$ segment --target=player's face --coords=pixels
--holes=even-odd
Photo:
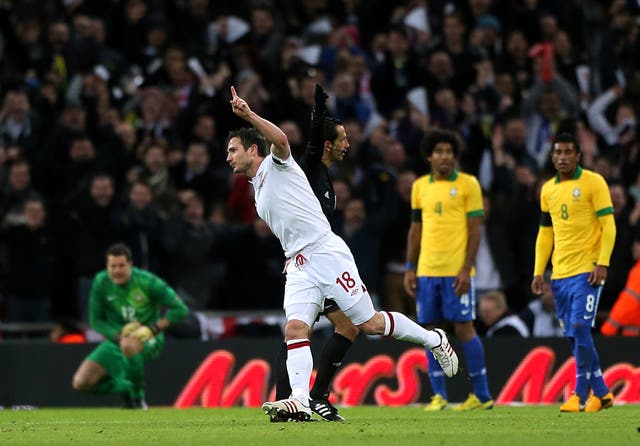
[[[115,256],[110,254],[107,258],[107,269],[110,279],[117,285],[123,285],[129,282],[132,270],[132,262],[128,260],[126,256],[122,255]]]
[[[244,148],[239,138],[234,137],[229,140],[227,151],[227,156],[226,160],[232,168],[234,174],[243,174],[247,175],[252,165],[252,160],[250,156],[249,151]]]
[[[576,151],[576,150],[572,142],[558,142],[552,147],[551,156],[554,166],[560,176],[569,178],[572,177],[577,167],[580,160],[580,153]]]
[[[455,157],[453,148],[451,144],[447,142],[442,142],[437,144],[436,144],[431,155],[427,158],[431,166],[433,174],[438,178],[444,179],[449,177],[452,173],[455,166]]]
[[[345,129],[342,125],[335,126],[338,134],[332,145],[330,153],[330,157],[332,161],[340,161],[344,159],[348,152],[350,145],[348,141]]]

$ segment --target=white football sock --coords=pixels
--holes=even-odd
[[[310,348],[310,343],[309,339],[297,339],[295,340],[287,341],[287,358],[286,362],[287,370],[292,391],[292,397],[297,399],[305,405],[309,406],[309,389],[310,379],[313,367],[313,360]]]
[[[382,311],[381,313],[385,320],[385,325],[384,336],[391,336],[396,339],[422,345],[431,348],[440,345],[441,339],[437,332],[425,329],[401,313],[395,312],[390,312]]]

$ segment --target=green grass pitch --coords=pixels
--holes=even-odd
[[[107,408],[12,410],[0,410],[0,445],[135,445],[221,445],[262,445],[296,446],[309,445],[387,445],[391,446],[414,445],[458,446],[463,445],[533,445],[537,446],[554,445],[621,445],[640,444],[640,405],[617,406],[599,413],[561,414],[557,405],[517,407],[499,406],[492,410],[461,413],[450,411],[427,413],[417,406],[401,407],[365,407],[343,408],[340,412],[348,419],[346,423],[313,422],[301,423],[271,423],[261,410],[253,408],[195,409],[152,408],[146,412]]]

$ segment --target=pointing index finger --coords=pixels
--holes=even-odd
[[[231,93],[233,98],[237,98],[238,97],[234,86],[229,87],[231,88]]]

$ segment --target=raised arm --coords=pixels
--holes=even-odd
[[[304,155],[306,165],[317,165],[322,162],[324,150],[324,121],[326,114],[326,104],[327,96],[320,85],[316,83],[315,92],[315,102],[311,118],[310,128],[311,132],[310,139],[307,144]]]
[[[272,153],[278,158],[285,161],[290,155],[290,148],[287,137],[281,129],[271,122],[263,118],[251,110],[246,101],[238,96],[234,87],[231,85],[231,92],[232,98],[230,102],[232,110],[235,114],[248,122],[257,130],[272,144],[271,149]]]

